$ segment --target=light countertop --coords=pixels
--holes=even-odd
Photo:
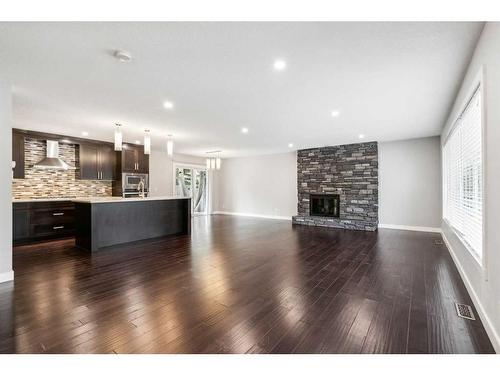
[[[52,197],[48,197],[46,198],[28,198],[12,199],[13,204],[14,203],[41,202],[63,201],[71,201],[77,197],[66,197],[60,198]]]
[[[190,198],[186,198],[171,196],[160,196],[156,197],[150,197],[142,198],[136,197],[132,198],[112,197],[100,197],[80,198],[72,199],[71,201],[79,203],[92,203],[90,204],[99,203],[108,203],[129,202],[146,201],[165,200],[188,199]]]
[[[172,196],[160,196],[156,197],[136,198],[130,198],[114,197],[78,197],[70,198],[72,197],[58,198],[49,198],[15,199],[12,200],[13,203],[38,202],[64,201],[68,201],[82,203],[99,203],[124,202],[145,201],[164,200],[185,199],[189,199],[187,198],[178,197]]]

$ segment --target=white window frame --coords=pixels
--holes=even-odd
[[[487,208],[486,183],[486,129],[486,92],[484,76],[485,76],[484,67],[483,65],[471,84],[464,99],[458,109],[448,130],[445,135],[442,150],[442,175],[443,197],[444,199],[446,192],[445,190],[446,186],[445,179],[444,146],[455,127],[459,118],[464,111],[478,88],[481,90],[481,153],[482,163],[481,167],[482,181],[482,219],[482,254],[480,259],[475,252],[463,238],[460,232],[454,228],[448,220],[444,216],[446,201],[447,200],[443,199],[443,219],[456,236],[467,250],[467,252],[476,262],[481,268],[484,274],[485,279],[487,280],[487,271],[488,254],[486,228],[486,212]]]

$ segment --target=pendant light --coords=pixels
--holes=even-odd
[[[151,140],[149,128],[145,130],[144,139],[144,154],[149,155],[151,152]]]
[[[216,162],[216,169],[219,170],[221,169],[221,163],[220,152],[217,153]]]
[[[167,152],[168,156],[172,156],[173,154],[173,137],[172,135],[168,135],[167,142]]]
[[[123,136],[122,135],[121,124],[117,123],[115,124],[114,143],[114,150],[117,151],[122,151]]]
[[[207,170],[220,170],[221,168],[221,160],[220,155],[221,151],[209,151],[211,152],[207,152],[208,156],[206,159],[206,166]]]

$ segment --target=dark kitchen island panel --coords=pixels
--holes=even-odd
[[[137,241],[161,237],[169,235],[180,234],[189,235],[191,230],[191,198],[157,197],[150,198],[99,198],[75,200],[75,242],[78,247],[94,252],[106,247]]]

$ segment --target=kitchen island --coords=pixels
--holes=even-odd
[[[191,228],[191,198],[165,197],[131,198],[107,197],[105,198],[91,198],[73,199],[75,206],[75,240],[76,246],[92,252],[98,251],[103,248],[126,243],[176,234],[190,234]]]

